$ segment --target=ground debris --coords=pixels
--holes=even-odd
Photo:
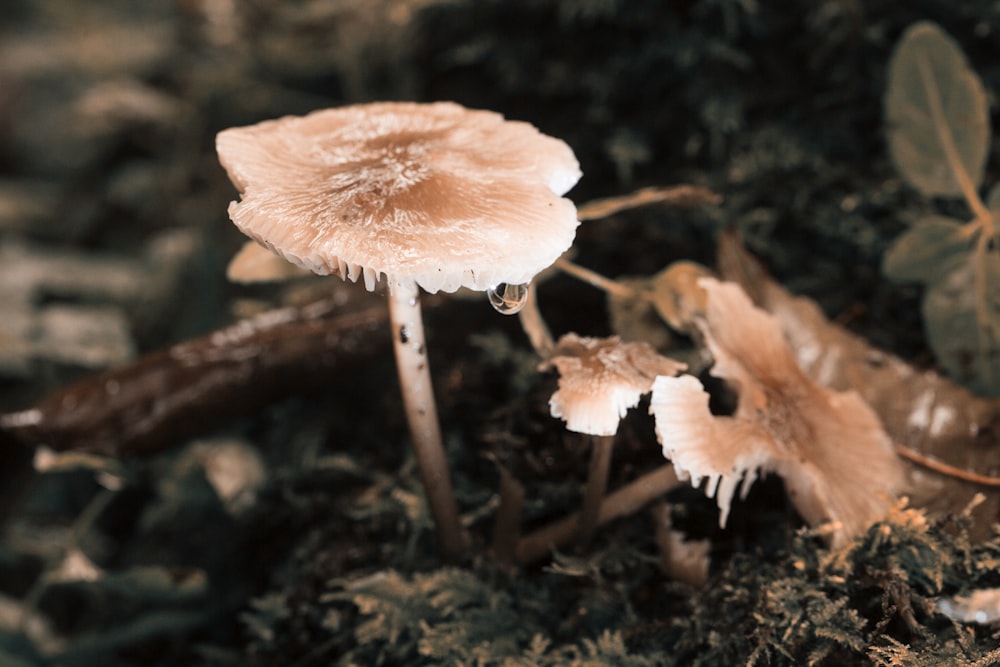
[[[135,353],[124,305],[137,302],[144,281],[144,273],[139,263],[131,260],[90,256],[77,252],[60,251],[9,241],[0,246],[0,376],[28,378],[37,372],[36,363],[43,362],[94,370],[125,362]]]

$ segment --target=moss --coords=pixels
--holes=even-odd
[[[407,574],[399,570],[383,570],[361,577],[332,580],[328,592],[311,604],[313,616],[322,617],[326,636],[315,640],[336,649],[325,658],[338,657],[336,664],[477,665],[485,667],[612,665],[717,666],[721,665],[800,666],[995,664],[1000,632],[985,626],[960,626],[935,612],[934,599],[995,583],[1000,537],[972,547],[963,533],[969,516],[931,522],[919,511],[900,507],[842,549],[826,549],[815,532],[796,533],[779,553],[738,553],[698,592],[663,580],[650,553],[630,545],[643,541],[633,534],[585,557],[559,556],[550,568],[508,579],[484,563],[473,569],[446,568]],[[262,655],[267,655],[266,641],[257,643]]]

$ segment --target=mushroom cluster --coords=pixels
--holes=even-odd
[[[216,137],[219,159],[242,197],[229,206],[229,215],[240,230],[287,261],[320,274],[336,274],[355,282],[362,278],[369,291],[383,283],[388,290],[398,371],[415,454],[441,548],[446,557],[459,557],[465,544],[442,442],[426,355],[418,287],[433,292],[466,288],[506,295],[510,286],[524,285],[571,246],[578,223],[575,206],[562,196],[581,176],[578,162],[566,143],[544,135],[528,123],[505,120],[500,114],[441,103],[379,103],[342,107],[225,130]]]

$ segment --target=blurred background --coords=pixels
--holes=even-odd
[[[8,0],[0,11],[0,407],[9,409],[72,375],[125,361],[137,353],[215,326],[226,311],[227,289],[220,268],[238,245],[238,234],[227,222],[225,207],[234,194],[214,156],[213,135],[222,128],[341,104],[377,100],[451,100],[529,121],[572,145],[586,174],[571,196],[578,202],[647,185],[690,181],[717,187],[726,197],[726,218],[745,225],[758,249],[778,230],[785,236],[806,237],[821,264],[832,253],[857,253],[870,264],[900,227],[895,215],[903,203],[890,182],[881,130],[885,61],[898,32],[917,19],[936,19],[961,43],[992,94],[999,64],[990,56],[1000,24],[996,7],[988,2],[811,2],[763,3],[750,0],[693,0],[678,2],[603,0],[298,0],[172,0],[77,2],[70,0]],[[797,273],[794,258],[778,257],[778,273]],[[839,310],[855,298],[849,284],[846,291],[830,308]],[[822,219],[835,203],[836,220]]]

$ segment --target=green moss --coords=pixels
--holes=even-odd
[[[652,558],[628,546],[610,546],[587,557],[560,557],[550,569],[507,580],[485,565],[473,570],[450,568],[410,574],[388,569],[359,579],[331,581],[332,590],[318,601],[332,645],[342,647],[336,664],[477,665],[482,667],[627,665],[704,666],[748,665],[793,666],[1000,664],[1000,633],[986,626],[960,626],[935,613],[934,599],[996,582],[1000,537],[973,548],[962,530],[969,517],[930,523],[921,512],[900,507],[847,547],[826,549],[814,533],[799,533],[780,554],[738,554],[697,593],[658,578]]]

